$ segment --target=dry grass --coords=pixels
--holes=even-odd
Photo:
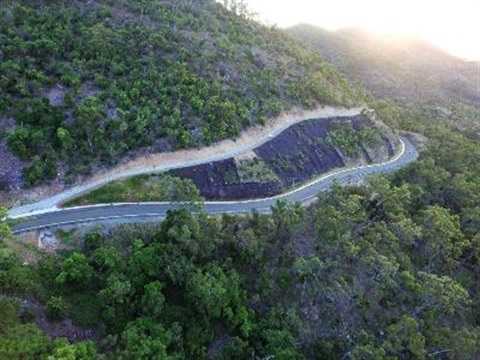
[[[241,162],[245,160],[252,160],[256,158],[258,158],[257,157],[256,153],[252,150],[241,154],[237,155],[234,159],[238,167]]]

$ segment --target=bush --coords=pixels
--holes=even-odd
[[[48,301],[47,304],[47,315],[49,319],[55,321],[62,320],[67,314],[67,307],[66,303],[62,297],[60,296],[51,296]]]

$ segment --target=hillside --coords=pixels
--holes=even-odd
[[[418,160],[393,174],[373,176],[354,186],[333,185],[308,206],[278,200],[267,215],[257,210],[241,215],[170,209],[163,222],[106,225],[87,229],[78,223],[55,231],[14,236],[0,199],[0,359],[216,359],[220,360],[417,359],[465,360],[480,359],[480,152],[478,132],[459,132],[457,120],[478,126],[478,111],[470,103],[467,85],[461,85],[462,97],[457,99],[440,85],[442,76],[431,73],[430,84],[438,99],[402,97],[394,85],[383,100],[368,99],[382,119],[395,127],[420,131],[429,139]],[[26,175],[54,176],[53,165],[63,178],[116,161],[143,152],[208,143],[272,116],[282,107],[309,106],[322,102],[350,105],[363,97],[339,74],[316,55],[279,32],[254,24],[242,11],[238,16],[212,1],[70,1],[62,5],[58,2],[21,2],[32,6],[17,7],[20,2],[2,1],[0,28],[0,80],[2,103],[2,129],[7,129],[0,151],[8,144],[26,159],[38,156]],[[254,156],[259,159],[236,171],[238,180],[271,179],[272,173],[290,183],[288,159],[299,168],[314,158],[313,142],[289,140],[301,135],[317,136],[348,154],[360,149],[370,136],[353,136],[354,120],[349,128],[335,126],[328,134],[308,120],[262,144]],[[175,201],[200,195],[191,181],[150,177],[151,194]],[[385,76],[407,76],[380,66],[371,68],[371,80],[382,85]],[[280,154],[270,172],[252,166],[266,163]],[[0,158],[0,168],[11,174],[15,169]],[[151,42],[160,30],[167,41]],[[410,56],[400,56],[393,63],[408,63]],[[126,187],[115,187],[132,202]],[[137,196],[151,195],[137,185]],[[101,41],[92,54],[86,49]],[[357,57],[346,52],[353,64]]]
[[[184,209],[170,212],[162,223],[126,225],[85,230],[75,228],[56,232],[62,252],[37,251],[22,238],[9,236],[4,224],[0,223],[0,359],[7,359],[229,359],[387,359],[409,360],[413,359],[478,360],[480,335],[478,306],[480,249],[480,154],[477,143],[438,126],[430,135],[429,148],[417,162],[391,176],[371,178],[365,185],[350,187],[333,186],[331,191],[321,193],[317,202],[308,207],[279,202],[272,207],[272,216],[253,212],[243,216],[190,214]]]
[[[333,32],[312,26],[301,24],[288,29],[289,33],[320,52],[323,58],[337,67],[351,78],[357,78],[376,96],[382,98],[394,98],[408,102],[419,102],[425,104],[432,101],[447,103],[460,102],[472,105],[477,104],[479,100],[478,85],[478,71],[476,63],[464,61],[449,54],[417,38],[391,35],[380,36],[358,28],[348,28]]]
[[[363,94],[314,52],[294,41],[280,31],[262,26],[249,19],[247,12],[233,2],[230,10],[213,0],[197,1],[141,1],[125,0],[113,2],[73,0],[60,5],[52,2],[10,1],[2,2],[0,13],[0,121],[1,126],[0,159],[5,166],[0,167],[0,190],[10,190],[27,185],[37,184],[47,179],[59,179],[67,183],[75,182],[77,174],[86,175],[103,166],[109,166],[135,154],[198,146],[238,135],[241,130],[254,124],[261,124],[281,111],[294,107],[312,107],[319,104],[353,105],[361,102]]]

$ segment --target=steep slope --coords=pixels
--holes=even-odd
[[[302,25],[291,27],[288,32],[310,46],[320,51],[324,59],[336,66],[349,76],[357,78],[370,90],[377,96],[383,98],[395,98],[406,102],[427,103],[431,101],[450,102],[457,101],[472,105],[478,103],[479,98],[478,87],[478,71],[476,63],[461,60],[419,39],[392,35],[388,36],[380,36],[358,28],[348,28],[335,32],[331,32],[309,25]]]
[[[341,116],[321,118],[308,118],[289,127],[280,132],[274,137],[268,137],[266,141],[252,148],[238,147],[244,150],[229,158],[218,156],[216,162],[211,159],[187,167],[185,163],[165,168],[165,173],[153,175],[153,170],[145,171],[144,175],[135,176],[117,181],[112,181],[101,187],[83,184],[84,191],[76,191],[82,196],[76,197],[74,187],[65,193],[56,195],[57,203],[69,206],[103,203],[177,200],[178,194],[169,198],[163,194],[162,186],[171,193],[180,193],[184,200],[190,200],[195,196],[185,197],[189,194],[198,192],[206,200],[230,200],[264,198],[282,193],[292,188],[296,188],[315,177],[346,166],[355,167],[369,163],[378,163],[387,161],[398,148],[398,140],[368,114],[360,113],[352,116]],[[19,214],[27,212],[33,208],[41,208],[55,203],[52,199],[11,210],[11,214]],[[189,191],[184,184],[190,184],[199,191]],[[171,185],[169,174],[179,185]],[[159,185],[166,178],[165,185]],[[180,187],[180,191],[171,191]],[[94,190],[87,193],[88,188]]]
[[[60,178],[73,183],[77,174],[89,174],[100,165],[111,165],[137,150],[149,146],[148,151],[162,151],[176,148],[197,146],[238,135],[241,129],[254,124],[261,124],[281,111],[295,106],[308,107],[326,103],[351,106],[360,102],[363,95],[330,65],[326,64],[316,53],[298,44],[282,32],[262,26],[251,20],[242,8],[229,10],[213,0],[197,1],[73,1],[63,3],[20,1],[4,1],[0,10],[0,122],[9,125],[14,119],[16,126],[4,126],[0,141],[24,161],[15,163],[15,168],[26,167],[23,173],[28,184],[36,184],[45,179]],[[0,176],[4,190],[12,187],[4,171]],[[3,151],[0,160],[9,156]]]

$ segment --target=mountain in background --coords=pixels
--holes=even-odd
[[[438,103],[447,104],[458,102],[469,105],[477,105],[479,100],[478,79],[478,65],[473,62],[468,62],[455,57],[422,40],[410,37],[391,35],[380,36],[359,28],[348,28],[332,32],[310,25],[300,24],[286,30],[286,31],[306,44],[318,50],[326,61],[333,64],[350,77],[359,79],[376,96],[382,98],[393,98],[407,103],[412,102],[419,104],[425,104],[433,101]]]

